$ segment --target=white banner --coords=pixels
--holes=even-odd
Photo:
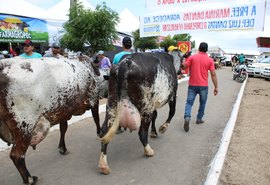
[[[146,9],[147,8],[161,8],[176,7],[194,6],[198,6],[211,3],[233,3],[237,1],[235,0],[145,0]],[[246,3],[247,2],[251,2],[260,1],[258,0],[241,0],[241,1]]]
[[[196,32],[228,31],[236,30],[240,31],[244,31],[251,30],[251,31],[258,30],[262,31],[264,26],[265,8],[265,1],[261,1],[252,3],[228,5],[221,8],[213,8],[189,11],[180,11],[173,13],[157,13],[152,15],[144,16],[140,17],[140,37],[157,36],[162,36],[185,33]]]
[[[65,31],[63,27],[64,21],[47,21],[47,25],[49,34],[49,43],[50,47],[54,42],[59,42],[63,35],[64,35]]]

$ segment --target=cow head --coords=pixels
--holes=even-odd
[[[174,66],[177,73],[180,69],[180,67],[182,63],[183,58],[183,54],[179,51],[175,50],[171,52],[170,51],[170,55],[174,56],[173,57]]]
[[[80,61],[84,62],[85,63],[89,63],[91,67],[93,70],[99,91],[99,97],[102,98],[107,98],[108,94],[108,82],[110,74],[110,72],[109,70],[105,70],[99,69],[99,63],[97,59],[93,60],[92,58],[85,55],[82,55],[82,59]]]
[[[95,60],[94,60],[90,57],[86,55],[80,54],[78,56],[79,61],[90,66],[91,70],[93,70],[94,75],[96,76],[100,76],[100,72],[98,67],[95,62]]]
[[[110,72],[109,70],[105,70],[99,69],[100,75],[97,79],[97,83],[99,88],[99,94],[100,98],[107,98],[108,94],[109,83],[108,79],[109,81]]]

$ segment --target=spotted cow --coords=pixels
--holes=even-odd
[[[109,82],[109,93],[107,103],[107,107],[105,120],[102,126],[101,151],[99,162],[99,169],[102,174],[110,174],[110,169],[107,163],[107,146],[116,132],[119,126],[133,130],[139,129],[139,137],[144,147],[144,152],[146,156],[153,156],[154,152],[148,143],[148,131],[151,121],[155,120],[157,114],[156,110],[169,102],[170,110],[169,115],[165,123],[160,126],[159,131],[163,134],[167,129],[171,120],[175,113],[177,86],[177,72],[180,68],[181,58],[181,52],[174,51],[170,54],[164,53],[135,53],[125,57],[119,64],[114,66],[111,70]]]
[[[82,61],[63,59],[50,58],[32,59],[24,59],[20,57],[8,59],[4,59],[0,61],[0,138],[6,142],[13,145],[11,150],[10,157],[18,170],[25,184],[36,184],[38,177],[30,175],[25,164],[25,158],[26,152],[29,146],[36,147],[36,145],[44,139],[48,133],[51,126],[60,123],[60,129],[65,132],[65,129],[61,128],[61,124],[65,123],[74,115],[81,115],[87,110],[91,108],[97,125],[97,133],[100,134],[99,120],[98,115],[98,99],[99,94],[98,79],[89,60]],[[60,141],[60,146],[65,148],[64,141],[64,135],[62,135]]]

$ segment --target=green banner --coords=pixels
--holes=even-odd
[[[49,37],[49,35],[47,27],[47,22],[44,20],[42,20],[31,18],[22,17],[10,15],[6,15],[0,14],[0,42],[23,42],[27,39],[29,39],[33,42],[36,43],[47,42]]]

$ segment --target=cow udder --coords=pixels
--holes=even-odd
[[[121,101],[121,107],[120,112],[121,110],[120,117],[120,126],[124,128],[128,128],[131,130],[129,131],[137,130],[139,127],[141,122],[141,118],[137,108],[129,101],[129,100],[125,99]]]

